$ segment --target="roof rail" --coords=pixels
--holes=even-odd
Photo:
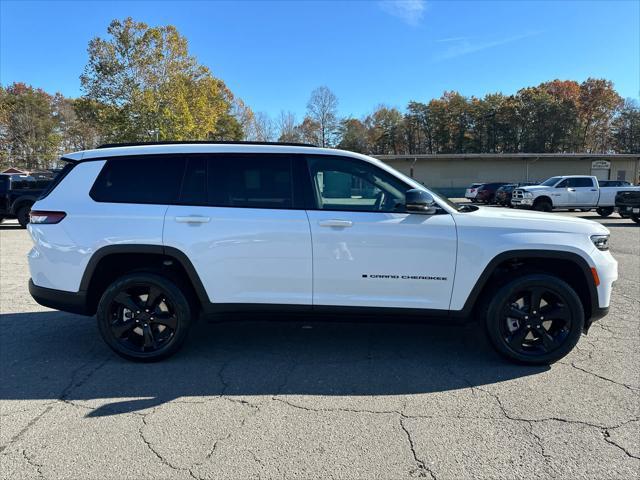
[[[270,142],[248,141],[237,141],[195,140],[193,141],[161,141],[139,142],[111,143],[102,144],[97,147],[97,149],[113,148],[118,147],[144,146],[161,145],[201,144],[222,145],[232,144],[230,145],[274,145],[287,146],[310,147],[317,147],[317,145],[306,143],[282,142]]]

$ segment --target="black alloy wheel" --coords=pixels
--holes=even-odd
[[[191,312],[188,301],[178,287],[166,278],[153,274],[139,273],[123,277],[112,284],[103,295],[98,307],[97,318],[100,331],[105,341],[116,353],[130,360],[145,361],[153,361],[168,357],[177,351],[185,339],[188,328],[191,322]]]
[[[584,325],[584,311],[579,298],[574,290],[559,278],[542,274],[532,274],[515,279],[498,291],[490,303],[487,313],[487,332],[492,342],[499,352],[511,359],[522,363],[533,364],[547,364],[558,360],[570,352],[579,339]]]

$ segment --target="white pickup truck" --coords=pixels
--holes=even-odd
[[[514,190],[511,202],[514,207],[531,209],[548,212],[554,209],[595,209],[600,216],[605,217],[610,215],[614,212],[615,202],[615,197],[618,191],[636,190],[640,192],[640,187],[629,186],[619,187],[601,187],[595,176],[582,176],[573,175],[569,176],[555,176],[538,185],[521,187]]]

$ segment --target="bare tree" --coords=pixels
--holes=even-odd
[[[268,142],[274,140],[276,133],[275,125],[272,119],[264,112],[256,112],[253,116],[251,128],[248,137],[251,140],[262,142]]]
[[[338,100],[334,93],[327,86],[322,86],[317,88],[313,91],[307,104],[307,115],[319,125],[319,132],[318,136],[321,141],[321,147],[331,146],[334,135],[338,126],[337,112]]]
[[[297,129],[295,114],[289,111],[281,111],[278,121],[279,136],[278,141],[283,142],[301,142],[301,137],[298,127]]]

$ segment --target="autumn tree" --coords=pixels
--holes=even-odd
[[[625,153],[640,154],[640,106],[636,100],[631,99],[627,99],[616,116],[612,123],[612,128],[613,144],[614,148],[617,153]]]
[[[151,27],[127,17],[124,21],[113,20],[107,30],[108,38],[97,37],[90,41],[88,49],[89,60],[81,77],[81,83],[86,99],[99,104],[105,139],[112,141],[211,139],[242,139],[242,129],[238,120],[234,115],[234,96],[222,81],[214,77],[207,67],[199,64],[195,58],[189,54],[187,40],[172,26]]]

